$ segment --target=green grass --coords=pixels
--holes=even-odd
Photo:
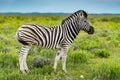
[[[61,69],[61,60],[58,64],[57,73],[54,73],[53,67],[55,54],[57,50],[43,49],[36,46],[33,46],[28,55],[27,60],[28,66],[30,70],[30,73],[26,74],[21,74],[19,70],[18,55],[22,45],[15,39],[15,34],[18,28],[23,24],[33,23],[36,24],[50,26],[60,25],[62,20],[68,16],[70,14],[19,14],[0,14],[0,80],[120,80],[120,15],[89,15],[89,18],[93,25],[95,29],[95,33],[93,35],[89,35],[83,31],[80,32],[80,33],[74,41],[73,45],[71,47],[68,52],[67,59],[67,66],[68,74],[65,74]],[[45,65],[42,64],[42,68],[34,66],[33,63],[37,65],[37,61],[33,61],[37,58],[39,62],[49,60],[49,64]],[[83,75],[85,79],[83,79],[79,76]],[[40,58],[38,57],[42,57],[42,59]]]

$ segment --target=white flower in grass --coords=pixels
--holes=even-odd
[[[85,76],[81,75],[80,78],[84,79],[84,77]]]

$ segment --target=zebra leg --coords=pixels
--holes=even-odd
[[[61,52],[63,51],[60,50],[58,51],[57,51],[54,64],[54,72],[56,72],[58,62],[61,57]]]
[[[32,46],[28,46],[24,45],[23,46],[20,52],[19,57],[20,70],[22,73],[27,73],[29,71],[27,66],[26,59],[27,56],[30,48]]]
[[[63,50],[62,59],[62,70],[66,73],[67,73],[66,66],[66,57],[68,50],[68,48],[64,48]]]

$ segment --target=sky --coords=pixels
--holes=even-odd
[[[29,13],[33,12],[48,13],[55,13],[59,12],[68,13],[72,13],[78,10],[84,10],[88,12],[89,13],[120,13],[120,0],[0,0],[0,13],[9,12],[16,12]]]

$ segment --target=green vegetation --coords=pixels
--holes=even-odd
[[[39,56],[35,57],[32,61],[33,67],[40,68],[41,68],[45,65],[50,64],[50,60],[44,57],[37,57]]]
[[[106,49],[99,49],[95,51],[95,55],[101,57],[105,57],[106,58],[111,55],[110,54]]]
[[[79,35],[78,35],[70,49],[69,49],[67,57],[67,68],[68,72],[66,75],[61,69],[61,63],[58,64],[58,66],[57,73],[54,73],[53,67],[55,54],[57,50],[43,49],[36,47],[38,46],[33,46],[28,55],[27,60],[28,66],[30,70],[30,73],[26,74],[21,74],[19,70],[18,54],[20,50],[22,45],[15,39],[15,34],[18,28],[23,24],[27,24],[32,23],[42,25],[51,26],[60,25],[61,21],[69,15],[70,14],[0,14],[0,80],[120,80],[120,15],[89,15],[89,18],[95,29],[95,33],[93,35],[89,35],[83,31],[81,31]]]

